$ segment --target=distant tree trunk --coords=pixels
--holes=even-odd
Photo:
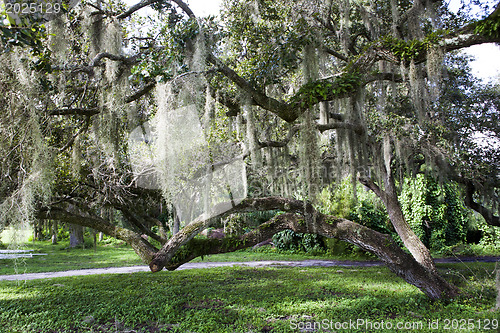
[[[103,240],[104,235],[103,232],[99,232],[99,239],[98,237],[99,242],[102,242]]]
[[[93,241],[94,247],[94,251],[97,251],[97,231],[94,229],[92,229]]]
[[[71,224],[69,224],[70,234],[70,247],[73,248],[78,246],[84,244],[84,229],[82,226]]]
[[[57,244],[57,238],[58,226],[57,221],[52,221],[51,224],[51,240],[53,245]]]
[[[497,311],[500,310],[500,266],[498,261],[497,261],[495,266],[496,270],[496,286],[497,290],[496,309]]]
[[[40,221],[36,221],[34,224],[33,237],[33,241],[36,241],[41,240],[42,232],[42,226]]]
[[[173,222],[172,235],[174,235],[178,233],[180,229],[180,222],[178,217],[176,213],[174,216]]]
[[[159,233],[161,237],[167,239],[168,237],[166,229],[163,225],[159,227]]]

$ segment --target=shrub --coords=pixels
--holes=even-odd
[[[281,251],[302,252],[306,252],[311,254],[315,254],[324,253],[326,248],[323,240],[321,236],[313,234],[307,234],[297,233],[291,230],[284,230],[274,235],[272,239],[274,244],[277,249]]]
[[[405,180],[400,198],[402,209],[406,219],[414,231],[424,244],[432,250],[436,251],[465,242],[467,231],[467,212],[462,201],[458,187],[452,183],[446,183],[441,185],[431,177],[420,174],[417,177]]]

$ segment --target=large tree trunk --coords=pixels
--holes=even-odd
[[[75,206],[69,206],[65,209],[56,207],[39,212],[39,218],[58,220],[96,229],[114,237],[126,241],[144,261],[149,263],[152,272],[160,271],[165,267],[170,270],[174,269],[198,256],[209,254],[231,252],[252,246],[268,239],[281,230],[288,229],[303,233],[313,233],[346,241],[356,245],[376,255],[387,265],[389,269],[409,283],[417,287],[431,299],[452,298],[457,294],[458,290],[449,284],[434,271],[428,269],[416,261],[412,256],[401,249],[390,236],[379,233],[361,225],[348,220],[322,214],[316,211],[311,204],[306,204],[302,201],[277,197],[245,199],[225,213],[248,212],[279,210],[287,213],[278,216],[263,224],[253,231],[238,237],[226,237],[222,239],[197,239],[193,237],[208,227],[213,219],[205,220],[197,219],[182,229],[158,250],[137,233],[114,225],[98,216],[80,213]],[[177,251],[182,247],[183,251]]]
[[[403,242],[405,246],[410,252],[418,263],[432,272],[436,273],[436,268],[430,252],[427,248],[411,228],[404,216],[398,199],[395,186],[391,176],[386,178],[386,191],[381,190],[372,180],[365,178],[360,178],[361,182],[372,190],[383,202],[387,210],[391,222],[393,226]]]
[[[423,243],[411,228],[409,224],[404,217],[401,206],[399,202],[393,178],[391,176],[387,178],[386,183],[385,198],[384,202],[391,222],[404,244],[413,256],[417,262],[431,271],[436,272],[436,268],[429,250]]]
[[[437,273],[435,265],[429,250],[418,237],[405,219],[398,197],[397,191],[392,173],[391,165],[392,161],[391,143],[389,137],[385,137],[383,146],[384,160],[384,165],[381,170],[384,178],[384,189],[382,189],[370,179],[366,177],[358,177],[359,181],[375,193],[383,202],[387,210],[391,223],[405,246],[410,252],[418,263],[432,272]]]
[[[70,236],[70,248],[74,248],[83,244],[84,244],[84,229],[82,226],[73,224],[69,224]]]

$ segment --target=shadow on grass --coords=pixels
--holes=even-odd
[[[324,268],[320,267],[302,268],[281,267],[269,268],[241,268],[237,267],[155,273],[138,273],[127,275],[104,275],[29,281],[25,283],[5,282],[0,283],[0,324],[10,332],[191,332],[293,332],[300,322],[303,328],[314,323],[334,323],[360,319],[395,323],[399,322],[416,321],[427,324],[431,320],[449,318],[495,318],[499,314],[488,311],[494,305],[493,281],[485,277],[483,282],[488,284],[488,296],[472,301],[467,296],[450,303],[430,302],[414,287],[407,284],[383,267],[357,268]],[[312,331],[334,331],[327,325]],[[367,331],[362,328],[348,332]],[[477,285],[474,290],[479,293]]]

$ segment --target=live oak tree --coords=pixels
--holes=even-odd
[[[398,197],[401,179],[425,171],[445,181],[455,181],[464,186],[466,204],[483,215],[488,223],[498,226],[498,164],[498,151],[484,148],[478,156],[468,133],[483,132],[498,138],[498,122],[498,91],[482,89],[479,95],[466,88],[453,92],[450,86],[466,76],[453,73],[454,51],[476,44],[500,42],[499,5],[485,18],[474,22],[449,12],[442,1],[270,1],[262,0],[226,1],[221,18],[198,18],[182,0],[142,1],[130,7],[114,2],[85,2],[42,26],[28,20],[18,27],[2,26],[0,83],[2,151],[1,180],[2,226],[14,226],[41,218],[92,228],[127,242],[155,273],[163,268],[174,269],[198,256],[233,251],[255,245],[286,229],[342,239],[375,254],[395,273],[433,299],[453,298],[459,291],[439,276],[429,251],[406,222]],[[320,213],[315,199],[323,187],[350,175],[380,197],[405,250],[393,238],[343,218]],[[179,221],[180,211],[169,227],[160,216],[173,213],[177,193],[185,193],[204,170],[214,176],[215,171],[244,159],[249,197],[239,200],[208,205],[199,216]],[[193,238],[217,220],[236,214],[265,211],[280,212],[248,233],[228,235],[221,239]],[[176,155],[183,144],[181,137],[174,147],[166,148],[177,132],[189,131],[189,143],[196,148],[188,155]],[[142,159],[144,151],[153,151],[164,164],[157,173]],[[174,108],[188,121],[171,128],[170,112]],[[151,7],[158,13],[148,18],[136,15],[144,7]],[[166,231],[180,222],[190,222],[168,238]],[[140,146],[128,139],[139,132]],[[197,141],[197,130],[203,132],[205,142]]]

